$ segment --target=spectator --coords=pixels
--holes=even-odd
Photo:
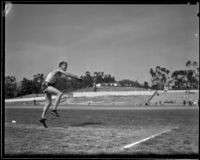
[[[97,90],[97,88],[96,83],[93,84],[94,88],[94,92],[98,91]]]
[[[189,106],[192,106],[192,102],[193,101],[189,100]]]
[[[33,102],[35,106],[36,104],[36,100],[34,98]]]
[[[184,99],[183,101],[183,105],[185,106],[186,105],[186,101]]]

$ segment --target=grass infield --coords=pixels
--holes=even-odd
[[[42,112],[42,108],[5,108],[5,154],[9,155],[20,154],[32,155],[37,154],[62,154],[66,155],[71,154],[84,154],[88,155],[93,154],[128,154],[137,155],[154,154],[158,155],[189,154],[198,154],[199,146],[198,138],[199,132],[199,108],[177,109],[144,109],[127,109],[123,110],[123,105],[121,110],[109,109],[111,110],[101,109],[86,109],[63,109],[61,108],[57,111],[61,114],[61,118],[52,117],[48,112],[47,119],[47,124],[49,128],[45,129],[38,121]],[[175,127],[179,127],[167,132],[146,141],[121,151],[122,147],[163,131],[170,129]],[[16,120],[16,123],[11,123],[12,120]]]

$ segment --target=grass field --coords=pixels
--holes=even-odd
[[[47,119],[48,128],[46,129],[41,126],[38,121],[42,111],[42,107],[27,106],[26,108],[13,107],[5,106],[5,154],[10,155],[26,155],[43,154],[64,155],[73,154],[86,155],[107,154],[138,155],[175,155],[179,154],[188,155],[197,155],[199,151],[199,111],[198,107],[183,107],[172,106],[175,108],[156,108],[152,107],[148,109],[144,107],[139,109],[132,107],[124,109],[124,106],[118,106],[118,110],[113,107],[109,109],[99,106],[84,106],[72,107],[60,107],[59,111],[61,115],[60,119],[48,114]],[[148,140],[126,149],[123,148],[124,146],[146,138],[161,132],[165,132],[164,133]],[[11,123],[12,120],[17,120],[15,124]],[[170,129],[169,133],[165,131]]]

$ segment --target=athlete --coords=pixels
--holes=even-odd
[[[60,116],[57,111],[57,108],[61,98],[63,94],[62,92],[55,87],[58,80],[63,74],[66,78],[70,77],[76,79],[80,81],[82,81],[83,80],[79,77],[75,75],[71,74],[67,72],[66,72],[68,64],[67,62],[63,61],[59,63],[59,68],[52,71],[48,74],[42,86],[43,90],[43,91],[45,94],[46,105],[44,107],[41,118],[40,121],[39,119],[40,124],[41,122],[46,129],[48,127],[45,122],[46,120],[46,114],[48,110],[52,103],[52,101],[51,96],[53,95],[57,95],[57,96],[53,109],[51,111],[52,114],[57,117],[61,117]]]

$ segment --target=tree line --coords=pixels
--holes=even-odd
[[[35,74],[32,79],[23,78],[20,82],[17,82],[15,76],[6,76],[5,79],[5,98],[11,98],[19,96],[23,96],[29,94],[38,94],[42,93],[42,83],[44,82],[45,78],[44,74],[40,73],[36,74]],[[115,77],[110,75],[111,74],[104,74],[104,72],[94,72],[94,74],[90,74],[89,70],[88,72],[87,70],[84,75],[80,75],[83,80],[84,81],[80,82],[75,79],[70,78],[66,79],[65,77],[61,77],[55,87],[61,90],[70,91],[83,88],[92,87],[97,83],[107,83],[116,82]]]
[[[158,66],[155,67],[155,69],[151,68],[149,72],[151,76],[151,86],[146,80],[144,83],[140,83],[137,81],[126,79],[121,80],[117,82],[120,86],[125,87],[134,87],[150,89],[164,89],[164,87],[169,87],[173,89],[199,89],[199,67],[196,61],[190,62],[192,61],[187,61],[185,65],[187,69],[183,70],[176,70],[171,73],[169,69]],[[45,78],[44,74],[40,73],[33,75],[32,79],[23,78],[20,82],[17,82],[15,76],[5,76],[5,98],[11,98],[24,95],[31,94],[37,94],[42,93],[42,83],[44,82]],[[92,74],[87,70],[84,75],[80,76],[84,81],[80,82],[74,79],[66,79],[62,76],[59,80],[56,87],[61,90],[70,91],[83,88],[94,87],[94,91],[96,89],[95,84],[102,83],[115,83],[116,81],[115,77],[110,74],[106,74],[103,72],[95,72]]]
[[[151,81],[152,85],[151,88],[154,89],[164,89],[164,87],[168,87],[172,89],[179,90],[184,89],[182,90],[189,89],[199,89],[199,66],[197,62],[195,61],[187,61],[185,65],[187,69],[183,70],[176,70],[170,74],[170,70],[162,67],[158,66],[157,65],[155,69],[150,68]]]

